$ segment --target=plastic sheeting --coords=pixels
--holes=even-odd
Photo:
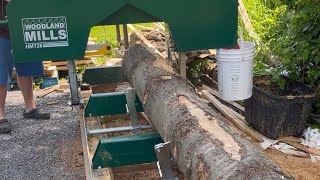
[[[310,157],[313,163],[320,160],[320,156],[308,153],[300,150],[292,146],[282,142],[279,142],[279,140],[273,140],[265,138],[262,139],[264,140],[261,144],[262,148],[266,150],[266,149],[271,148],[275,149],[281,152],[289,155],[293,155],[303,157]],[[313,148],[320,149],[320,130],[318,129],[313,129],[309,127],[304,132],[301,139],[301,144],[307,147]]]
[[[303,144],[305,146],[314,148],[319,149],[320,149],[320,130],[318,129],[313,129],[309,127],[309,128],[306,129],[303,134],[304,139],[302,139],[302,143],[300,144]]]

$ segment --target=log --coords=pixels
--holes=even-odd
[[[165,142],[171,142],[171,153],[180,170],[188,180],[201,179],[290,179],[292,178],[247,139],[241,136],[239,130],[228,124],[226,119],[216,110],[210,107],[197,96],[193,88],[176,74],[169,62],[156,55],[150,48],[142,45],[133,45],[126,53],[123,59],[123,70],[130,83],[136,90],[137,94],[143,103],[144,111]]]

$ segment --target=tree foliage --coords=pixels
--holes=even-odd
[[[289,76],[294,79],[299,80],[311,85],[320,85],[320,0],[286,0],[287,6],[285,13],[282,14],[280,18],[281,20],[275,28],[270,31],[271,37],[269,40],[272,50],[279,58]]]

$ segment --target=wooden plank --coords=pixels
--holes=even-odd
[[[67,71],[68,70],[67,66],[58,66],[56,67],[58,71]]]
[[[91,118],[85,119],[84,114],[84,107],[81,107],[80,112],[81,133],[83,149],[84,155],[86,175],[87,176],[87,180],[114,180],[113,173],[111,169],[109,168],[104,168],[100,170],[93,170],[91,164],[94,153],[96,149],[96,147],[99,142],[99,138],[102,137],[106,137],[106,135],[96,135],[88,136],[87,132],[87,128],[90,129],[101,129],[102,127],[101,123],[95,118]],[[80,91],[81,95],[88,96],[93,92],[90,90],[88,91]]]
[[[203,85],[202,88],[206,90],[213,95],[220,98],[220,94],[218,93],[219,92],[205,85]],[[244,112],[245,110],[245,108],[239,104],[235,102],[231,101],[225,101],[235,107]]]
[[[268,55],[269,60],[274,64],[278,62],[278,60],[274,58],[276,56],[272,56],[272,52],[271,51],[263,42],[260,38],[255,32],[253,27],[251,21],[244,4],[243,1],[244,0],[238,0],[239,6],[238,5],[239,14],[243,23],[245,27],[245,28],[249,34],[250,37],[262,48],[269,52]]]
[[[232,109],[228,107],[223,104],[222,103],[223,108],[227,110],[231,113],[235,115],[236,117],[242,121],[247,124],[246,120],[245,122],[245,117]],[[200,93],[199,93],[202,98],[204,98],[204,100],[208,100],[207,99],[202,93],[201,94],[201,90],[207,90],[201,87],[197,87],[196,89],[198,89],[198,90]],[[212,93],[208,91],[211,95]],[[210,102],[209,100],[208,103]]]
[[[290,141],[288,140],[280,140],[280,142],[282,142],[292,146],[298,149],[306,152],[309,153],[316,155],[320,155],[320,150],[319,150],[315,148],[313,148],[307,147],[299,143]]]
[[[229,111],[224,108],[223,104],[220,102],[212,95],[207,91],[205,90],[201,90],[202,94],[221,112],[223,114],[237,127],[242,131],[245,133],[254,140],[259,142],[263,142],[263,136],[257,132],[256,132],[250,128],[243,122],[237,118],[234,114],[230,113]]]
[[[69,89],[70,87],[69,83],[60,83],[60,89]]]
[[[122,64],[122,58],[110,58],[112,59],[108,59],[105,63],[105,65],[110,66],[114,65],[118,65]]]
[[[38,93],[37,98],[41,98],[53,92],[54,91],[58,90],[60,87],[59,85],[54,85],[56,86],[53,86],[43,91],[39,94]]]
[[[67,61],[58,61],[50,63],[50,66],[58,66],[67,65]]]
[[[88,60],[78,60],[74,61],[76,62],[76,65],[90,64],[93,63],[91,59],[86,59]],[[67,61],[58,61],[54,62],[51,62],[50,66],[62,66],[67,65]]]
[[[238,0],[239,4],[238,9],[239,9],[239,13],[242,21],[243,22],[246,29],[251,37],[253,37],[258,38],[256,37],[257,35],[254,30],[249,16],[242,0]]]
[[[101,171],[102,175],[97,173],[97,171],[92,171],[91,164],[91,160],[93,155],[90,152],[90,147],[91,149],[94,145],[92,144],[97,144],[97,141],[99,140],[88,140],[87,132],[86,128],[87,124],[86,125],[85,119],[83,115],[84,114],[84,110],[82,107],[80,110],[80,126],[82,143],[84,159],[85,171],[86,176],[86,180],[114,180],[112,172],[110,169],[102,169]]]
[[[288,137],[281,137],[277,139],[280,141],[289,141],[299,143],[301,143],[303,141],[299,138],[290,136]]]
[[[217,97],[220,97],[220,94],[215,90],[205,85],[202,85],[202,87],[205,91],[206,90],[211,94]]]
[[[85,120],[83,114],[83,109],[81,109],[80,112],[80,127],[82,143],[84,159],[85,170],[86,178],[87,180],[91,180],[92,178],[92,174],[90,162],[89,155],[89,149],[87,135],[86,131],[86,127]]]
[[[49,64],[53,61],[43,61],[43,64]]]
[[[186,73],[187,65],[186,67],[187,56],[185,52],[179,52],[179,60],[178,58],[179,63],[180,77],[181,75],[182,79],[187,79],[187,71]]]
[[[138,24],[135,24],[135,26],[140,28],[143,29],[150,31],[149,30],[151,31],[155,29],[154,28],[148,27],[143,26]]]
[[[157,26],[160,30],[165,31],[165,28],[162,23],[158,22],[154,22],[153,24]]]
[[[149,41],[144,37],[142,33],[137,30],[136,29],[133,25],[129,24],[127,26],[140,38],[143,42],[144,43],[149,47],[154,50],[156,54],[157,54],[161,57],[165,59],[167,58],[165,57],[164,56],[164,55],[156,49],[156,47],[152,45],[150,41]]]
[[[244,116],[240,114],[232,109],[222,104],[225,109],[229,111],[229,112],[233,114],[239,119],[245,123],[247,124],[247,123]]]
[[[157,163],[149,163],[145,164],[142,164],[126,166],[112,168],[113,174],[117,174],[122,173],[131,172],[144,171],[148,170],[157,169]]]
[[[56,105],[60,103],[58,102],[48,102],[45,104],[50,105]]]
[[[301,144],[302,140],[300,138],[289,136],[291,137],[282,137],[278,138],[279,141],[290,145],[294,147],[303,151],[307,151],[305,152],[313,154],[317,155],[320,155],[320,151],[319,149],[307,147]]]

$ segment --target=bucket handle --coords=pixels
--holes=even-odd
[[[242,28],[239,26],[238,26],[240,39],[239,37],[238,41],[239,46],[241,53],[242,60],[241,58],[242,62],[244,59],[244,55],[243,51],[244,47],[244,38]]]

